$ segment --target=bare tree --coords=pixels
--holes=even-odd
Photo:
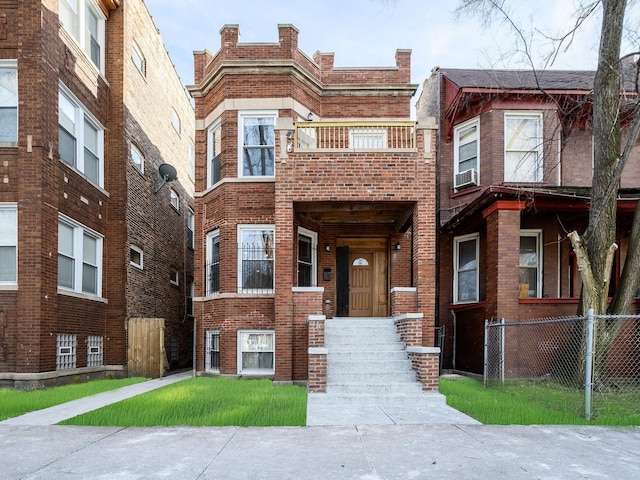
[[[585,21],[601,9],[602,20],[598,59],[593,88],[593,112],[594,172],[592,184],[588,226],[581,236],[576,230],[568,234],[575,252],[583,284],[579,312],[585,312],[590,308],[597,314],[611,313],[628,314],[640,282],[640,208],[636,209],[633,221],[629,246],[621,277],[612,302],[608,302],[612,266],[616,249],[616,213],[620,177],[633,147],[637,142],[640,129],[640,115],[637,80],[633,97],[624,89],[623,68],[638,51],[621,57],[621,47],[624,31],[627,0],[600,0],[584,5],[577,11],[572,28],[557,37],[545,37],[553,43],[554,47],[543,59],[542,69],[552,64],[560,50],[568,46]],[[496,19],[509,25],[516,34],[518,49],[535,72],[536,68],[531,45],[531,34],[518,26],[509,11],[507,0],[462,0],[457,13],[478,13],[488,23]],[[631,124],[626,133],[626,143],[622,149],[622,132],[621,123]],[[606,332],[609,339],[618,332]],[[635,74],[637,79],[638,63],[635,63]]]

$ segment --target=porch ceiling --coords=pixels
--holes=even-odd
[[[295,212],[317,222],[327,224],[379,224],[394,225],[395,230],[399,232],[406,231],[411,224],[414,202],[351,202],[328,201],[324,202],[298,202],[294,204]]]

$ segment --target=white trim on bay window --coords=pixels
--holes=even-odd
[[[520,237],[519,262],[519,272],[520,298],[542,298],[543,261],[542,230],[533,230],[520,230]]]
[[[207,296],[220,293],[220,233],[218,229],[206,233],[206,255],[205,278],[206,290],[205,295]]]
[[[471,303],[479,301],[479,273],[478,269],[479,259],[479,234],[475,233],[468,235],[460,236],[454,238],[453,259],[454,264],[453,267],[454,278],[453,285],[453,303]]]
[[[480,184],[480,125],[479,116],[458,125],[454,128],[454,188],[458,188],[458,183],[456,180],[456,176],[461,173],[471,170],[475,170],[475,184]]]
[[[317,286],[317,255],[318,233],[298,226],[297,270],[297,286],[302,287],[313,287]]]
[[[275,120],[279,112],[271,110],[267,111],[238,111],[238,177],[264,177],[273,178],[275,174]]]
[[[535,112],[522,112],[510,111],[504,113],[504,182],[538,183],[543,181],[543,118],[541,113]]]
[[[219,119],[207,130],[207,188],[209,188],[220,182],[221,178],[221,122]]]
[[[274,294],[275,274],[275,225],[244,224],[237,227],[238,243],[238,293],[259,294]]]
[[[239,330],[237,334],[237,346],[238,350],[237,373],[240,375],[272,375],[275,371],[275,332],[272,330]]]

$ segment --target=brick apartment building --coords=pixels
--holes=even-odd
[[[193,109],[143,0],[0,0],[0,384],[22,386],[112,374],[121,376],[127,369],[127,324],[134,318],[152,318],[160,333],[163,322],[167,357],[172,366],[185,366],[191,363],[192,324],[187,299],[191,297],[193,218]],[[162,163],[173,165],[179,179],[165,183],[157,171]],[[162,352],[154,352],[158,364]]]
[[[397,50],[395,66],[378,68],[335,68],[333,54],[315,53],[312,58],[298,49],[298,30],[290,25],[279,25],[277,43],[240,43],[238,25],[225,25],[221,30],[221,48],[215,53],[195,52],[195,85],[189,87],[196,107],[195,258],[196,371],[237,375],[263,375],[279,381],[309,382],[310,390],[323,387],[315,383],[316,374],[325,375],[322,320],[338,317],[366,322],[368,318],[389,317],[418,320],[398,324],[407,345],[437,368],[419,378],[427,388],[437,387],[438,348],[434,348],[435,290],[435,136],[433,126],[410,121],[410,101],[418,86],[410,83],[410,50]]]
[[[581,285],[576,260],[567,234],[575,229],[582,234],[588,222],[589,192],[592,180],[591,94],[595,72],[565,71],[544,71],[536,76],[530,71],[473,70],[437,68],[426,82],[418,106],[418,118],[434,117],[438,118],[438,323],[446,332],[443,356],[443,368],[482,374],[483,368],[484,320],[519,320],[576,315]],[[616,241],[620,247],[616,253],[612,285],[618,281],[628,245],[630,226],[640,193],[640,150],[636,148],[623,172],[618,203]]]

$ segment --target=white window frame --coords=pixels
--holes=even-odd
[[[18,278],[18,207],[16,203],[3,202],[5,203],[0,203],[0,216],[14,217],[9,219],[10,225],[8,229],[4,225],[0,223],[0,249],[6,248],[11,249],[11,248],[15,249],[14,266],[15,278],[11,279],[2,279],[0,276],[0,285],[16,285]]]
[[[510,111],[504,113],[504,181],[511,183],[539,183],[543,181],[543,167],[544,163],[543,152],[543,117],[542,113],[533,111]],[[519,120],[517,119],[536,120],[536,137],[534,140],[535,144],[532,149],[516,148],[508,144],[509,140],[508,135],[508,124],[510,120]],[[530,152],[535,152],[537,165],[534,171],[528,173],[521,170],[519,174],[517,170],[523,166],[528,169],[530,160],[526,162],[524,161]],[[517,166],[512,170],[512,165],[508,163],[507,158],[509,153],[521,154],[522,158],[517,162],[521,166]]]
[[[384,128],[362,126],[364,127],[353,128],[349,129],[349,148],[354,149],[373,150],[388,149],[387,130]]]
[[[92,64],[102,73],[104,73],[105,57],[105,29],[106,17],[95,0],[59,0],[60,22],[64,28],[79,45],[81,49]],[[92,35],[89,29],[89,23],[88,12],[94,15],[97,21],[97,31],[95,40],[100,50],[99,54],[98,65],[92,57],[91,44]],[[77,12],[73,7],[72,3],[76,5]]]
[[[62,286],[58,276],[58,289],[61,291],[70,291],[85,295],[97,297],[102,297],[102,280],[103,236],[69,217],[59,213],[58,220],[58,224],[63,224],[73,230],[72,235],[72,251],[69,255],[60,252],[60,239],[58,239],[58,257],[63,256],[72,259],[73,263],[73,287]],[[85,263],[96,268],[96,292],[89,292],[83,291],[83,267]],[[96,266],[85,261],[84,252],[84,235],[96,241],[96,249],[95,253],[96,261]]]
[[[275,123],[278,116],[278,112],[274,110],[266,110],[262,111],[258,110],[257,111],[250,110],[246,111],[238,111],[238,178],[256,178],[271,179],[275,177],[275,157]],[[250,119],[251,118],[271,118],[273,122],[274,132],[274,145],[252,145],[253,148],[257,148],[272,149],[273,155],[273,174],[261,175],[244,175],[244,152],[245,148],[244,141],[244,130],[245,120]]]
[[[60,160],[80,173],[91,182],[102,188],[104,185],[104,127],[88,111],[66,86],[60,83],[59,90],[59,107],[58,129],[62,129],[75,139],[74,163],[70,163],[69,159],[65,159],[60,155]],[[86,169],[85,162],[85,148],[97,157],[97,178],[91,178],[85,173]],[[85,146],[85,122],[97,130],[97,143],[95,152]],[[64,99],[73,109],[73,118],[69,120],[73,122],[73,132],[70,132],[68,127],[72,127],[61,121],[61,111],[60,104]],[[60,132],[58,139],[60,143]],[[60,145],[58,149],[60,153]]]
[[[144,174],[145,159],[144,156],[139,148],[133,144],[131,144],[130,153],[130,157],[132,165],[139,171]]]
[[[220,231],[216,229],[206,234],[206,259],[205,274],[206,296],[220,293]],[[214,262],[213,254],[214,246],[217,242],[218,248],[218,257],[217,261],[218,269],[218,288],[214,290],[209,272],[209,267],[210,269]]]
[[[171,110],[171,123],[174,129],[178,134],[179,135],[181,135],[181,120],[179,115],[176,110],[173,108]]]
[[[96,367],[104,365],[103,356],[103,336],[88,335],[86,343],[87,345],[87,367]]]
[[[2,140],[0,136],[0,146],[4,143],[8,143],[12,145],[16,144],[18,139],[19,117],[19,101],[17,60],[5,59],[0,59],[0,70],[8,74],[9,82],[9,87],[13,88],[15,85],[15,99],[9,88],[5,87],[2,89],[10,94],[4,98],[0,95],[0,109],[15,110],[15,137],[12,136]]]
[[[195,215],[192,209],[188,207],[187,212],[187,233],[188,247],[193,249],[195,245]]]
[[[542,242],[543,236],[543,231],[539,229],[520,230],[520,237],[536,238],[536,266],[524,265],[522,264],[519,251],[519,270],[525,268],[536,268],[536,290],[534,293],[535,296],[529,296],[528,293],[526,298],[542,298],[543,266],[543,246]]]
[[[302,227],[298,227],[297,261],[298,269],[297,285],[300,286],[299,267],[301,262],[300,257],[299,245],[301,236],[307,237],[311,239],[311,284],[302,287],[313,287],[317,286],[317,273],[318,263],[317,256],[318,236],[317,232],[312,231]]]
[[[206,330],[205,349],[205,371],[215,373],[220,373],[220,330]],[[218,353],[218,366],[212,365],[211,358],[211,353]]]
[[[130,251],[134,251],[138,254],[140,258],[140,262],[135,262],[135,261],[131,259],[131,254],[130,257],[130,265],[141,270],[145,269],[144,268],[144,254],[143,250],[139,247],[135,245],[131,244],[130,247]]]
[[[56,370],[64,370],[76,368],[77,352],[77,336],[74,334],[58,334],[56,340]]]
[[[189,163],[188,167],[188,177],[191,181],[195,181],[195,146],[193,140],[189,140],[188,153],[188,159]]]
[[[147,65],[145,56],[143,54],[141,49],[138,44],[134,41],[132,44],[131,58],[133,62],[137,69],[143,77],[146,77],[146,67]]]
[[[207,135],[207,189],[213,186],[221,180],[221,133],[221,121],[217,120],[208,130]],[[213,164],[215,157],[219,157],[218,164],[218,178],[214,175],[215,171]]]
[[[238,354],[237,359],[237,373],[240,375],[273,375],[275,371],[276,354],[275,353],[275,330],[238,330],[237,335],[237,349]],[[245,351],[248,353],[272,353],[272,364],[271,368],[245,368],[243,364],[243,354]],[[272,348],[268,350],[262,349],[259,344],[254,347],[256,349],[249,350],[244,350],[243,347],[244,337],[253,335],[270,335],[272,338]]]
[[[480,121],[479,116],[457,125],[454,129],[454,186],[455,184],[455,176],[460,173],[469,169],[460,170],[460,148],[472,142],[469,141],[461,144],[461,134],[471,128],[475,127],[476,131],[475,139],[476,143],[476,164],[475,168],[477,177],[478,184],[480,184]]]
[[[460,236],[454,238],[453,253],[453,303],[475,303],[479,301],[479,242],[479,234],[476,233]],[[475,270],[475,298],[462,300],[459,299],[460,295],[459,288],[459,274],[462,272],[467,272]],[[472,240],[475,241],[475,268],[462,270],[459,265],[459,244]]]
[[[237,226],[238,250],[238,261],[237,282],[238,293],[259,294],[273,294],[275,290],[275,278],[276,274],[275,269],[275,246],[276,242],[275,229],[275,225],[271,224],[241,224]],[[270,261],[272,270],[271,283],[271,288],[244,288],[243,283],[243,261]],[[272,258],[243,258],[246,256],[245,251],[244,233],[249,231],[258,232],[271,232],[271,236],[273,244],[270,250]]]
[[[178,211],[180,211],[180,197],[178,193],[172,188],[170,190],[170,203],[173,208]]]
[[[178,269],[171,267],[170,270],[170,274],[169,283],[174,286],[179,286],[179,282],[180,274]]]

